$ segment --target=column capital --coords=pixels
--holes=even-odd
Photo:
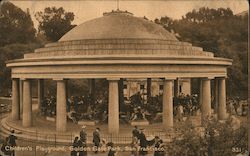
[[[214,79],[214,77],[201,77],[202,80],[210,80]]]
[[[226,79],[228,77],[215,77],[215,79],[221,80],[222,79]]]
[[[20,80],[25,81],[30,80],[32,79],[24,78],[20,78]]]
[[[105,78],[109,81],[119,81],[121,79],[119,78]]]
[[[176,80],[176,77],[163,77],[163,80]]]
[[[53,81],[66,81],[68,79],[62,78],[53,78]]]

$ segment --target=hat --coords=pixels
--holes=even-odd
[[[159,136],[155,136],[156,139],[159,139]]]
[[[113,147],[114,145],[114,143],[113,142],[109,142],[108,141],[107,146],[109,146]]]
[[[82,127],[83,129],[87,127],[85,126],[84,124]]]
[[[80,136],[75,135],[75,139],[78,139],[79,137]]]

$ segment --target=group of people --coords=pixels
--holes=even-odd
[[[74,139],[72,146],[71,156],[87,156],[88,151],[86,147],[87,147],[87,134],[86,127],[87,126],[83,125],[81,130],[78,137],[77,135]],[[105,143],[107,142],[103,139],[101,139],[100,130],[101,129],[97,127],[94,131],[93,133],[93,137],[92,142],[94,146],[92,149],[94,153],[98,153],[98,152],[103,150],[104,151],[107,149],[109,149],[108,154],[108,156],[115,156],[116,151],[113,148],[114,144],[111,142]],[[108,147],[110,148],[105,148]]]
[[[247,106],[248,108],[247,100],[243,101],[245,100],[241,100],[239,97],[235,97],[233,98],[227,98],[227,113],[228,111],[230,115],[235,115],[239,116],[237,115],[246,116],[247,114]]]
[[[148,154],[148,149],[146,148],[150,146],[154,146],[154,147],[152,151],[154,152],[154,156],[163,156],[166,154],[165,147],[165,146],[162,139],[159,138],[159,136],[155,136],[153,139],[149,140],[147,140],[145,133],[143,128],[139,129],[138,128],[136,125],[132,131],[132,138],[131,147],[136,150],[132,150],[131,155],[134,156],[144,156]]]
[[[67,113],[67,117],[75,123],[76,123],[80,120],[93,120],[105,123],[106,121],[107,123],[108,111],[108,104],[107,99],[106,97],[102,95],[95,98],[90,94],[88,94],[84,96],[71,96],[71,97],[67,99],[67,108],[66,106]],[[56,100],[55,96],[47,96],[47,97],[43,99],[41,109],[41,114],[52,117],[56,115]]]
[[[139,120],[147,120],[150,122],[154,122],[154,123],[162,120],[162,95],[158,96],[150,97],[148,98],[146,103],[144,104],[140,94],[138,91],[138,93],[132,96],[127,104],[127,109],[125,109],[125,110],[130,117],[130,121]],[[174,114],[178,120],[181,120],[183,115],[195,115],[196,113],[200,108],[200,106],[198,100],[198,95],[196,94],[189,95],[189,94],[186,95],[182,93],[181,92],[178,96],[173,98]]]
[[[159,136],[152,137],[152,138],[147,140],[145,133],[143,128],[139,129],[138,128],[136,125],[132,131],[132,140],[130,146],[131,144],[131,156],[144,156],[148,154],[148,147],[152,147],[154,154],[154,156],[165,156],[166,153],[165,146],[162,139],[161,140]],[[100,128],[96,128],[93,133],[93,137],[92,141],[94,148],[90,148],[92,149],[94,153],[99,153],[97,152],[101,151],[105,152],[108,148],[108,152],[107,156],[114,156],[118,153],[117,152],[114,147],[114,143],[110,142],[106,143],[105,139],[101,139],[100,130]],[[86,126],[82,126],[82,130],[80,131],[79,136],[75,136],[72,146],[71,156],[87,156],[88,149],[87,151],[87,133]],[[129,151],[124,151],[127,152]]]
[[[78,97],[70,96],[72,97],[68,99],[67,104],[67,110],[68,118],[72,120],[75,124],[76,123],[80,120],[90,120],[97,121],[101,123],[106,123],[108,120],[108,112],[107,114],[108,106],[107,99],[102,96],[99,97],[94,100],[93,99],[89,94],[87,97],[83,96],[82,97]]]
[[[92,94],[87,94],[83,96],[72,96],[67,99],[67,118],[76,124],[80,120],[92,120],[96,122],[103,123],[107,123],[108,119],[108,98],[104,93],[94,97]],[[157,95],[153,97],[149,97],[146,101],[142,99],[142,95],[138,92],[130,97],[129,99],[124,102],[120,103],[120,118],[123,122],[128,123],[137,120],[146,120],[150,122],[157,122],[161,120],[162,116],[162,95]],[[181,92],[178,97],[174,97],[173,101],[174,109],[174,115],[179,118],[180,114],[193,115],[200,108],[198,101],[198,95],[194,94],[195,95],[185,95]],[[42,103],[41,109],[41,113],[46,116],[50,116],[52,117],[56,115],[56,100],[55,96],[47,96]],[[182,111],[184,113],[178,113]]]
[[[40,107],[41,111],[40,109],[41,114],[45,116],[49,116],[51,117],[56,115],[56,100],[55,96],[51,96],[53,95],[49,96],[48,96],[42,100],[41,109]]]
[[[181,106],[183,107],[183,114],[188,115],[195,115],[196,111],[200,109],[200,106],[198,100],[199,102],[198,97],[198,95],[197,94],[193,94],[189,95],[189,94],[180,93],[179,95],[173,98],[173,102],[175,110],[174,109],[174,114],[176,115],[178,111],[178,107]]]
[[[71,96],[67,101],[67,115],[68,119],[75,123],[81,120],[90,120],[101,123],[108,123],[108,98],[105,94],[94,97],[94,95],[88,94],[83,96]],[[119,118],[123,123],[129,123],[138,120],[146,120],[150,122],[161,122],[162,118],[162,95],[158,95],[150,97],[145,101],[142,97],[141,93],[139,92],[132,96],[123,103],[120,103]],[[196,115],[200,109],[199,96],[196,94],[189,95],[189,94],[180,93],[179,95],[173,98],[173,111],[175,118],[179,121],[183,121],[183,116],[189,116]],[[41,108],[42,113],[47,116],[52,116],[56,115],[56,100],[55,96],[49,96],[43,100],[43,104]],[[227,101],[227,109],[230,114],[239,115],[239,98],[235,98]],[[242,106],[242,115],[246,114],[246,107]],[[212,100],[212,108],[215,108],[214,104],[214,100]]]

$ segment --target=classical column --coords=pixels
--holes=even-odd
[[[219,92],[218,94],[219,90],[218,85],[218,78],[215,78],[214,81],[214,113],[217,113],[218,111],[218,106],[219,94],[218,96]]]
[[[225,120],[227,118],[226,109],[226,91],[225,78],[218,78],[218,119],[221,120]]]
[[[19,83],[19,79],[12,79],[12,113],[11,111],[12,120],[19,120],[20,118],[20,96]]]
[[[69,94],[68,91],[69,93],[68,86],[68,81],[66,79],[65,83],[66,93],[66,104],[67,102],[70,97],[69,98]]]
[[[38,110],[40,111],[42,103],[44,96],[44,80],[40,79],[38,81]]]
[[[173,127],[173,99],[172,94],[173,80],[167,79],[165,79],[163,83],[163,123],[164,129],[167,129]]]
[[[57,97],[56,102],[57,100],[56,107],[56,128],[57,132],[66,132],[67,121],[66,108],[66,80],[61,79],[57,79]]]
[[[28,127],[32,126],[32,95],[31,84],[31,80],[26,79],[24,80],[23,81],[23,112],[22,121],[23,127]]]
[[[202,81],[202,101],[201,108],[202,118],[204,119],[211,115],[211,88],[210,79],[206,78],[205,77]]]
[[[109,83],[109,98],[108,105],[109,103],[108,109],[109,107],[108,113],[109,111],[108,122],[109,133],[114,134],[118,134],[119,132],[119,105],[118,100],[119,102],[118,95],[118,79],[108,79]]]
[[[200,78],[199,81],[199,104],[201,108],[202,105],[202,78]]]
[[[177,97],[178,97],[179,93],[179,79],[178,77],[175,81],[174,79],[174,96]]]
[[[152,79],[151,78],[147,78],[147,98],[148,100],[151,96],[151,89]]]
[[[90,79],[88,80],[89,82],[89,94],[91,95],[93,102],[92,100],[93,104],[95,100],[95,79]]]
[[[119,104],[120,108],[124,108],[125,107],[124,96],[124,80],[122,77],[118,82],[118,88],[119,92],[118,90],[119,94]]]
[[[182,81],[182,91],[180,91],[186,95],[189,94],[190,96],[191,92],[191,79],[189,78],[183,78]]]
[[[20,114],[24,113],[23,112],[23,82],[20,78],[19,84],[20,96]]]
[[[88,79],[89,87],[89,94],[94,94],[95,92],[95,79]]]

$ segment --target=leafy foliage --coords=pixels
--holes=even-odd
[[[246,99],[247,87],[247,59],[248,37],[247,39],[248,31],[248,16],[239,16],[233,15],[232,11],[228,7],[227,9],[221,8],[217,9],[201,8],[198,10],[194,10],[188,13],[180,20],[174,20],[170,18],[165,16],[155,20],[156,23],[163,25],[163,27],[169,31],[175,32],[177,37],[182,41],[190,42],[195,46],[203,47],[204,51],[209,51],[213,52],[215,56],[220,57],[224,57],[233,59],[233,65],[229,67],[228,74],[229,79],[228,80],[229,85],[228,85],[227,91],[230,96],[240,96]]]
[[[215,20],[222,18],[227,18],[233,16],[233,14],[232,10],[228,8],[227,9],[221,8],[217,9],[210,9],[207,7],[203,7],[198,10],[199,11],[193,10],[192,11],[187,13],[185,17],[182,17],[182,19],[192,22],[197,23],[204,23]]]
[[[72,29],[75,25],[72,25],[71,23],[74,19],[74,14],[71,12],[65,12],[65,11],[62,7],[58,8],[54,7],[48,7],[44,9],[44,12],[37,12],[35,15],[39,23],[39,32],[44,34],[47,38],[49,41],[53,41],[54,42],[58,40],[67,32]]]
[[[30,16],[29,11],[25,12],[11,3],[6,1],[1,3],[0,10],[0,83],[0,95],[8,94],[8,93],[11,88],[11,80],[10,69],[6,67],[6,61],[14,59],[22,58],[24,53],[31,52],[36,48],[41,46],[37,41],[35,35],[36,31],[34,27],[33,22]]]
[[[17,43],[28,43],[34,41],[35,37],[35,33],[36,31],[34,27],[33,22],[27,9],[27,12],[22,11],[22,10],[11,3],[9,2],[3,2],[0,6],[0,46],[3,46],[8,44]]]
[[[179,155],[188,156],[186,155],[199,156],[211,155],[218,156],[228,156],[235,155],[233,148],[240,148],[242,151],[247,149],[247,129],[244,125],[235,130],[232,129],[231,124],[228,123],[231,121],[227,121],[224,123],[213,119],[205,121],[206,124],[201,128],[196,128],[189,124],[181,127],[178,130],[181,135],[174,137],[170,144],[167,145],[167,151],[169,155],[177,156]]]
[[[32,51],[35,49],[40,47],[41,45],[37,43],[23,44],[17,43],[19,44],[11,44],[1,47],[0,48],[0,86],[1,90],[0,94],[7,94],[9,88],[10,90],[11,86],[11,78],[10,69],[6,67],[6,61],[16,59],[22,59],[24,54]]]

